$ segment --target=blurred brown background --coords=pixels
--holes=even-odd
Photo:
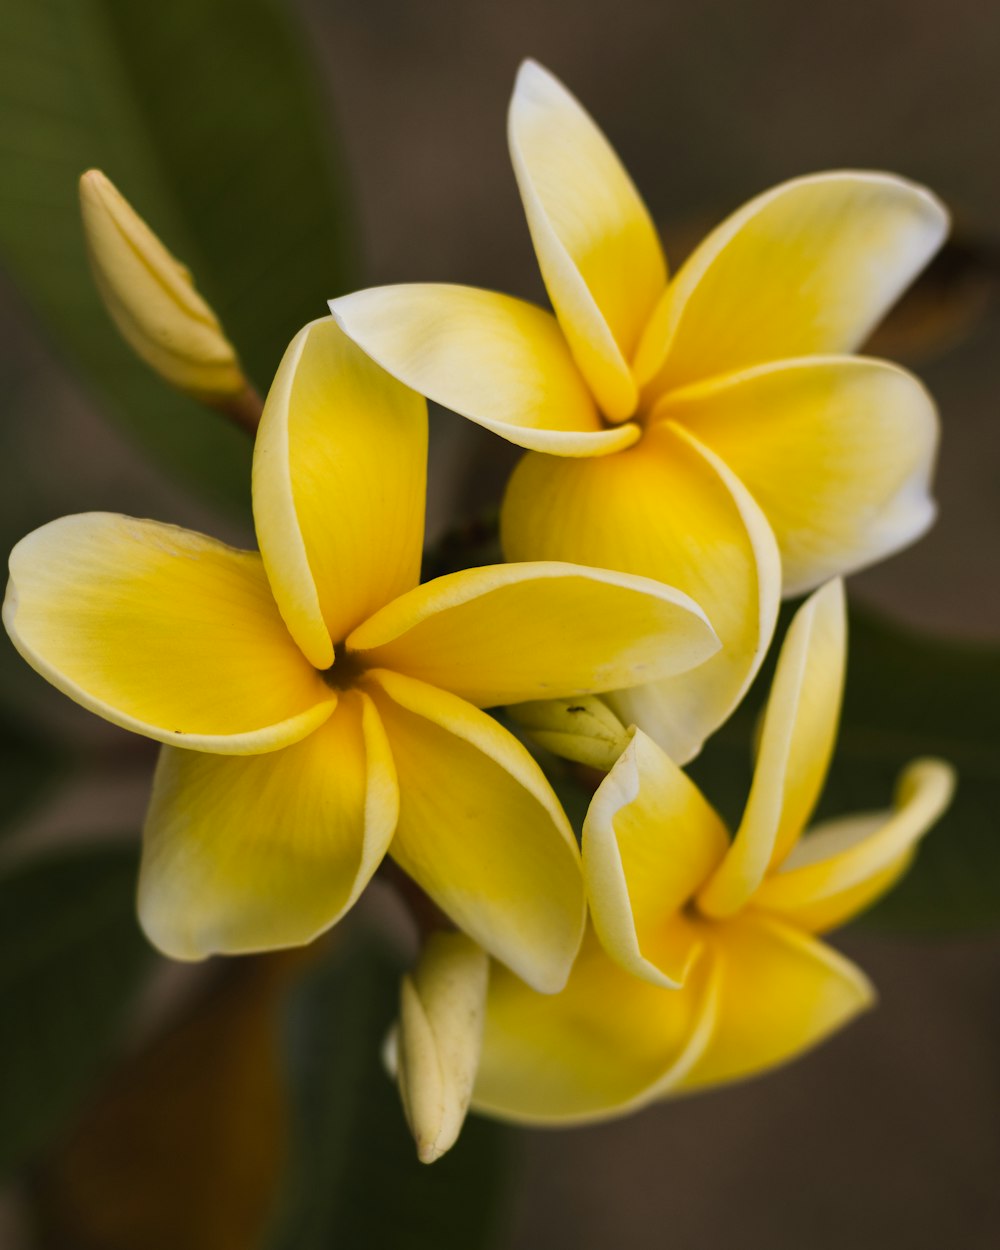
[[[423,280],[467,282],[540,298],[541,289],[506,152],[505,109],[518,61],[531,54],[558,74],[594,114],[618,149],[662,227],[673,266],[699,234],[751,195],[788,176],[842,165],[888,169],[927,183],[952,207],[962,248],[956,270],[881,350],[909,362],[929,384],[942,409],[941,521],[920,545],[852,582],[852,592],[908,623],[959,637],[1000,639],[1000,440],[995,256],[1000,245],[1000,11],[969,0],[796,3],[791,0],[575,0],[510,0],[506,3],[290,0],[317,58],[355,182],[368,282]],[[881,988],[881,1008],[798,1065],[747,1085],[672,1104],[605,1127],[523,1136],[522,1185],[504,1245],[519,1250],[737,1246],[751,1250],[992,1248],[1000,1240],[1000,938],[908,939],[858,933],[841,941]],[[234,526],[165,478],[105,423],[50,352],[12,288],[0,287],[0,354],[18,362],[19,400],[34,422],[4,437],[29,525],[77,508],[132,511],[231,535]],[[432,518],[438,525],[496,493],[517,453],[470,424],[440,413],[435,426]],[[81,804],[95,829],[138,823],[146,795],[146,756],[34,817],[25,839],[79,837]],[[48,716],[98,744],[110,731],[24,675]]]

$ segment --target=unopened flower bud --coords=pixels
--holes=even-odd
[[[399,1020],[395,1051],[398,1084],[406,1118],[422,1162],[432,1163],[450,1149],[457,1139],[468,1109],[480,1058],[489,962],[486,953],[464,933],[439,931],[429,936],[416,969],[402,980]]]
[[[528,733],[535,742],[563,758],[606,772],[612,767],[629,742],[628,732],[605,702],[598,696],[581,697],[525,703],[507,709],[513,720]]]
[[[222,407],[248,389],[234,349],[215,315],[196,290],[190,272],[174,258],[103,173],[92,169],[82,175],[80,182],[81,211],[88,253],[98,291],[119,332],[136,353],[172,386],[210,404]]]

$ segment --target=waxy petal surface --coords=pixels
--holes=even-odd
[[[215,953],[235,954],[305,944],[332,925],[354,902],[382,859],[392,837],[398,810],[398,794],[392,761],[383,730],[371,701],[357,692],[347,692],[326,724],[299,744],[262,756],[232,759],[173,749],[162,752],[145,829],[139,889],[139,918],[150,940],[172,958],[193,960]]]
[[[638,446],[616,455],[581,462],[530,454],[521,461],[509,483],[500,519],[504,553],[509,560],[563,560],[655,578],[689,595],[704,610],[723,646],[715,656],[687,673],[613,695],[612,707],[624,725],[637,724],[681,764],[696,754],[705,738],[729,716],[757,671],[773,632],[780,596],[780,568],[775,540],[758,506],[725,465],[684,430],[667,422],[646,430]]]
[[[576,360],[604,412],[613,420],[623,420],[634,412],[639,395],[629,365],[647,321],[666,286],[666,266],[657,233],[645,205],[610,144],[585,110],[556,78],[530,60],[519,71],[509,111],[508,138],[513,165],[546,288]]]
[[[366,665],[399,671],[485,707],[559,696],[598,693],[690,670],[718,650],[718,641],[700,608],[686,596],[650,579],[554,561],[476,567],[440,577],[416,588],[383,609],[347,638],[350,651],[360,653]]]
[[[484,950],[460,931],[437,931],[426,937],[418,964],[413,973],[402,978],[399,1019],[396,1043],[398,1085],[406,1116],[421,1162],[433,1163],[456,1143],[468,1110],[480,1057],[490,960]]]
[[[391,854],[454,923],[536,989],[551,993],[563,986],[581,940],[585,913],[583,883],[577,846],[566,817],[540,769],[523,746],[489,716],[453,695],[395,673],[373,669],[364,679],[375,699],[388,736],[399,779],[400,816]]]
[[[893,303],[939,248],[949,228],[946,210],[925,188],[884,173],[841,171],[798,178],[770,190],[747,203],[710,234],[678,271],[648,325],[635,362],[638,377],[652,395],[768,361],[811,355],[845,354],[857,350]]]
[[[677,915],[723,858],[729,846],[728,831],[695,785],[648,736],[635,729],[630,744],[594,794],[583,827],[584,876],[595,929],[606,951],[629,972],[658,984],[675,987],[682,984],[700,943],[697,929]]]
[[[833,581],[812,595],[794,616],[783,644],[764,717],[752,786],[741,823],[727,856],[697,898],[700,909],[716,918],[731,915],[747,904],[768,872],[787,856],[807,824],[824,784],[836,736],[843,688],[846,646],[846,615],[842,582]]]
[[[537,995],[504,968],[494,967],[491,974],[479,1075],[473,1095],[473,1107],[490,1114],[524,1123],[587,1122],[612,1117],[639,1106],[681,1080],[698,1058],[706,1042],[710,1017],[709,987],[698,966],[683,990],[667,990],[627,973],[605,953],[590,929],[564,992],[554,995]]]
[[[701,1057],[673,1088],[681,1092],[751,1076],[789,1060],[816,1045],[874,1003],[874,990],[862,971],[831,948],[808,935],[765,917],[748,915],[712,928],[711,949],[704,957],[717,979],[718,1004],[714,1027]]]
[[[919,841],[948,807],[955,787],[955,771],[942,761],[928,759],[913,762],[900,777],[894,810],[831,821],[814,829],[795,846],[779,871],[766,878],[753,901],[755,907],[779,914],[782,918],[810,931],[825,931],[847,921],[886,891],[907,867]]]
[[[567,456],[597,456],[631,445],[640,435],[635,425],[604,429],[593,399],[552,314],[528,302],[488,291],[455,285],[415,284],[372,288],[330,302],[331,311],[344,330],[368,355],[396,378],[436,402],[472,420],[520,446]]]
[[[727,376],[666,396],[656,413],[682,423],[726,462],[761,506],[777,538],[781,552],[785,595],[799,593],[835,576],[870,564],[918,539],[936,515],[929,488],[939,433],[934,402],[914,375],[882,361],[852,357],[814,358],[772,363]]]
[[[267,398],[254,452],[253,501],[258,540],[271,585],[288,629],[316,668],[325,669],[333,662],[333,646],[382,605],[418,583],[422,549],[427,437],[425,402],[382,371],[342,333],[330,317],[304,326],[288,346]]]
[[[293,643],[275,605],[260,558],[182,528],[113,514],[89,513],[55,520],[30,534],[14,547],[2,619],[20,654],[52,684],[84,707],[133,732],[200,751],[247,754],[273,750],[302,738],[327,719],[336,700]]]

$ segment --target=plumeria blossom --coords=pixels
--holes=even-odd
[[[564,983],[585,923],[579,850],[559,802],[527,750],[481,708],[513,701],[604,690],[699,664],[719,645],[702,611],[684,595],[648,579],[553,562],[474,568],[419,585],[426,465],[425,401],[383,373],[326,317],[297,334],[279,368],[265,406],[254,455],[253,500],[259,555],[168,525],[103,513],[68,517],[33,532],[14,549],[3,622],[21,654],[52,683],[92,711],[164,744],[145,830],[139,892],[140,921],[163,951],[180,959],[304,944],[347,911],[388,851],[454,922],[536,988],[552,991]]]
[[[330,303],[346,332],[389,372],[436,401],[528,449],[508,487],[502,515],[503,546],[509,559],[564,559],[651,576],[684,590],[705,608],[723,643],[722,651],[693,672],[616,695],[609,701],[625,724],[636,723],[683,763],[739,701],[769,645],[781,593],[801,592],[881,558],[918,538],[935,514],[928,492],[938,430],[933,404],[918,380],[890,363],[851,355],[943,241],[946,212],[928,191],[887,173],[833,172],[795,179],[748,202],[708,236],[671,279],[651,216],[605,137],[571,94],[542,67],[528,61],[517,76],[507,131],[514,169],[553,313],[506,295],[448,285],[402,285],[363,291]]]
[[[929,758],[911,763],[901,775],[893,810],[829,821],[801,836],[822,789],[835,737],[843,681],[845,624],[842,589],[836,580],[814,594],[798,612],[784,642],[762,726],[753,782],[740,826],[733,839],[698,788],[641,729],[595,793],[584,827],[583,859],[593,923],[564,992],[541,997],[503,969],[495,968],[490,982],[481,1065],[473,1101],[479,1109],[516,1120],[552,1122],[602,1118],[671,1095],[741,1078],[783,1062],[825,1038],[871,1004],[874,992],[863,972],[816,937],[845,921],[888,889],[911,862],[918,840],[947,806],[954,785],[951,768]]]

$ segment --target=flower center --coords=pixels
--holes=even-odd
[[[337,690],[346,690],[356,686],[364,670],[364,666],[358,656],[347,649],[346,643],[338,642],[334,649],[334,662],[329,668],[320,671],[320,675],[328,686]]]

